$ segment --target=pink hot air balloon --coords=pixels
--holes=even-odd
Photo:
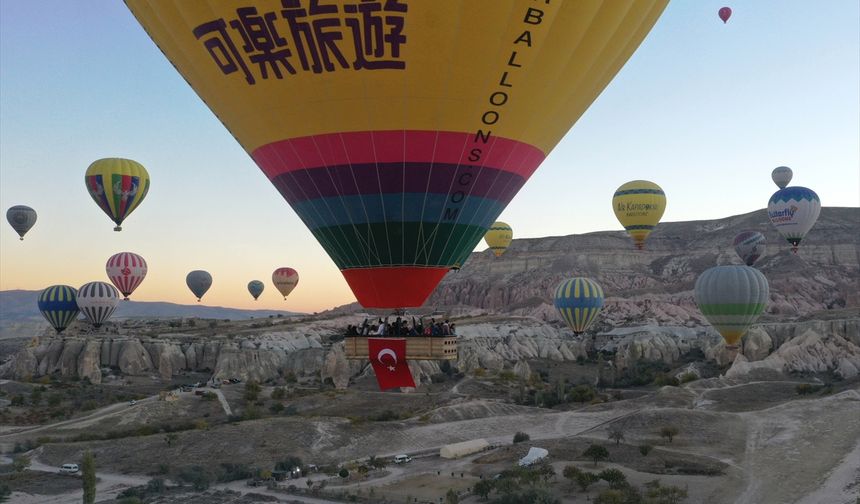
[[[107,262],[106,267],[106,271],[108,276],[111,281],[124,296],[124,300],[129,300],[128,296],[136,289],[146,276],[147,270],[147,265],[145,260],[140,255],[129,252],[120,252],[110,257]]]
[[[719,17],[724,23],[725,24],[731,16],[732,14],[732,9],[728,7],[723,7],[719,9],[718,13]]]

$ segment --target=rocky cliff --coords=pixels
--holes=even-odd
[[[699,326],[705,324],[693,301],[692,288],[698,275],[707,268],[720,264],[741,263],[734,253],[731,240],[740,230],[750,229],[762,232],[767,237],[767,252],[756,265],[769,280],[772,295],[765,319],[782,320],[819,311],[860,306],[860,208],[823,208],[819,220],[803,242],[797,255],[791,253],[789,244],[773,229],[764,210],[713,221],[675,222],[661,223],[651,235],[644,251],[635,251],[625,232],[600,232],[581,235],[514,240],[507,252],[499,259],[489,252],[473,253],[460,271],[449,273],[428,301],[427,307],[451,307],[448,311],[479,308],[495,313],[529,315],[544,320],[559,320],[551,304],[552,292],[559,282],[571,276],[589,276],[601,284],[607,297],[599,328],[607,331],[610,327],[654,325]]]
[[[726,348],[719,336],[708,328],[677,326],[649,326],[613,329],[592,339],[574,339],[566,329],[528,317],[483,318],[460,326],[459,359],[455,365],[465,373],[480,368],[497,371],[507,368],[524,377],[530,375],[529,360],[574,361],[592,347],[612,353],[614,367],[621,371],[640,359],[674,363],[696,349],[720,366],[734,363],[727,374],[736,377],[765,369],[780,374],[795,373],[832,373],[843,378],[852,378],[860,374],[860,314],[844,318],[785,323],[770,323],[757,326],[744,338],[740,358]],[[330,337],[353,319],[337,319],[293,325],[288,329],[264,331],[255,334],[210,336],[204,339],[179,333],[167,333],[154,337],[139,338],[129,335],[104,334],[36,339],[0,367],[0,376],[21,379],[57,373],[63,376],[86,377],[97,384],[102,378],[102,368],[113,368],[129,375],[151,375],[167,380],[185,370],[211,372],[214,377],[265,380],[289,373],[331,380],[339,388],[347,387],[351,379],[367,371],[367,361],[347,360],[341,343],[330,343]],[[426,381],[441,370],[437,362],[413,361],[411,367],[417,381]]]

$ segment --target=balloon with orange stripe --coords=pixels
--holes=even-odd
[[[333,0],[322,2],[291,0],[225,0],[217,2],[192,2],[185,0],[126,0],[126,4],[156,44],[260,167],[332,258],[364,307],[399,308],[420,306],[451,267],[464,259],[543,160],[631,56],[663,12],[668,0],[537,2],[530,0]]]

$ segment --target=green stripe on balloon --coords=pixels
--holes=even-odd
[[[449,267],[465,254],[476,246],[486,232],[484,227],[470,225],[429,222],[390,222],[386,223],[370,223],[318,228],[312,231],[314,235],[326,251],[334,260],[339,269],[405,265]]]

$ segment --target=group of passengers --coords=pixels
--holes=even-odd
[[[456,335],[456,325],[446,320],[439,322],[432,318],[429,324],[425,324],[422,316],[416,321],[415,317],[411,317],[411,324],[404,318],[398,317],[393,322],[389,323],[389,318],[380,319],[376,322],[369,321],[366,317],[362,325],[348,325],[346,335],[351,336],[410,336],[443,337]]]

